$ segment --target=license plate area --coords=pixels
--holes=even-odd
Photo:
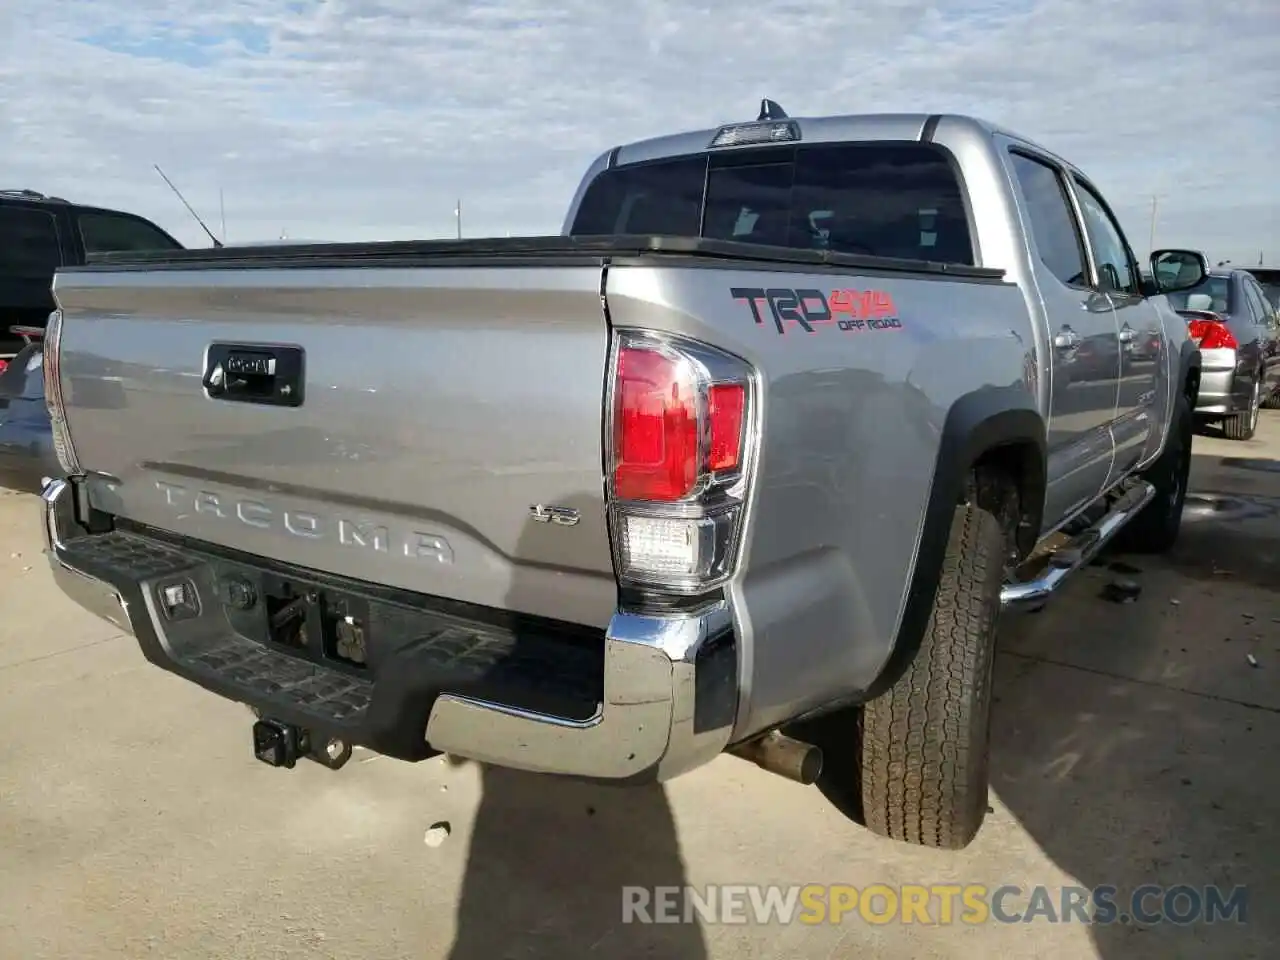
[[[236,558],[220,548],[188,543],[117,518],[117,529],[73,538],[58,551],[71,569],[111,586],[133,606],[137,638],[150,660],[229,698],[259,706],[266,715],[306,727],[329,730],[369,723],[376,688],[381,691],[380,724],[426,723],[425,711],[438,693],[453,693],[576,721],[591,719],[603,698],[605,639],[602,631],[469,606],[283,566],[266,569],[258,558]],[[421,745],[421,728],[411,735],[416,749]]]
[[[368,600],[354,594],[289,579],[264,572],[258,579],[261,600],[255,616],[259,635],[251,637],[305,658],[349,670],[364,672],[370,668],[370,613]],[[240,605],[233,582],[224,577],[222,583],[223,603],[234,612]],[[233,616],[232,623],[241,633],[250,624],[236,624]],[[251,581],[246,581],[239,588],[252,587]]]

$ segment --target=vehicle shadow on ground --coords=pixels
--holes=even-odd
[[[671,808],[662,787],[614,787],[481,765],[482,795],[476,816],[456,920],[456,934],[449,960],[503,960],[510,957],[568,960],[583,957],[701,959],[709,955],[698,923],[624,923],[624,887],[684,886],[686,875]],[[584,519],[579,528],[529,522],[519,542],[516,555],[546,560],[582,533],[590,535],[590,523],[604,520],[587,512],[603,510],[599,497],[568,497],[557,505],[579,509]],[[526,609],[530,584],[516,579],[507,597],[507,609]]]
[[[1226,919],[1210,925],[1201,914],[1189,924],[1120,922],[1093,927],[1096,950],[1104,960],[1278,956],[1280,917],[1266,908],[1280,893],[1280,833],[1275,830],[1280,773],[1273,759],[1280,754],[1280,525],[1280,475],[1272,474],[1267,489],[1242,498],[1204,498],[1228,506],[1187,518],[1179,544],[1169,556],[1157,558],[1111,552],[1066,589],[1071,597],[1027,618],[1008,618],[1001,633],[992,730],[992,789],[1048,856],[1083,887],[1114,886],[1118,915],[1131,913],[1131,893],[1147,883],[1169,888],[1183,883],[1195,892],[1166,902],[1160,893],[1145,897],[1139,906],[1188,918],[1207,903],[1206,887],[1218,886],[1225,901],[1237,885],[1247,886],[1245,924]],[[1100,596],[1109,581],[1122,576],[1142,585],[1138,600],[1121,606]]]
[[[698,923],[623,923],[623,887],[682,886],[686,881],[674,821],[665,793],[660,787],[615,788],[534,775],[493,767],[482,769],[483,795],[475,822],[457,916],[457,933],[449,960],[500,960],[511,957],[569,960],[580,957],[704,959],[709,955]]]

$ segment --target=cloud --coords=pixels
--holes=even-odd
[[[584,166],[605,148],[631,140],[753,116],[759,97],[771,96],[796,115],[896,110],[975,113],[1030,136],[1086,169],[1116,206],[1136,248],[1146,249],[1152,194],[1160,195],[1156,242],[1205,247],[1213,257],[1255,262],[1260,248],[1280,262],[1280,15],[1273,0],[1242,0],[1219,7],[1196,0],[1115,0],[1102,6],[1078,0],[977,0],[960,4],[890,0],[860,5],[841,0],[648,0],[630,4],[567,0],[554,5],[525,0],[59,0],[7,0],[0,27],[0,183],[137,211],[169,227],[186,242],[201,243],[202,234],[151,168],[158,162],[217,231],[221,189],[231,241],[290,237],[357,239],[451,236],[459,196],[467,235],[555,232]]]

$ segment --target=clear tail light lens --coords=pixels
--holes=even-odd
[[[619,571],[627,580],[657,585],[669,584],[680,593],[709,587],[730,573],[734,542],[741,511],[735,506],[712,516],[694,518],[629,514],[624,512],[618,517],[617,528],[620,533]]]
[[[60,465],[68,477],[82,473],[72,442],[65,418],[65,405],[60,368],[61,362],[62,312],[56,309],[50,316],[45,332],[42,348],[43,379],[46,407],[50,417],[54,450]]]
[[[735,569],[752,451],[755,384],[753,369],[744,361],[694,341],[639,332],[619,333],[613,363],[609,461],[609,498],[616,571],[622,583],[685,595],[701,593],[730,577]]]

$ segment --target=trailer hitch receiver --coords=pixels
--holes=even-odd
[[[255,757],[270,766],[292,769],[300,758],[306,758],[335,771],[341,769],[352,757],[352,746],[350,742],[337,737],[327,738],[313,736],[309,731],[284,722],[262,717],[253,724],[253,741]]]
[[[309,753],[309,738],[306,732],[292,725],[269,719],[260,719],[253,724],[253,743],[255,756],[261,761],[271,766],[292,769],[296,764],[299,757]]]

